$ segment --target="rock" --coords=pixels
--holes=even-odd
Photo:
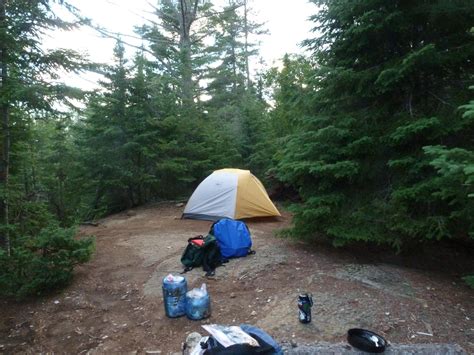
[[[292,341],[291,339],[290,344],[293,348],[296,348],[298,346],[297,341],[296,343],[293,339]]]
[[[233,291],[230,295],[230,298],[235,298],[236,296],[234,292]]]
[[[251,312],[251,316],[256,316],[257,314],[257,313],[255,310]]]
[[[160,354],[163,352],[160,350],[146,350],[145,353],[146,354],[150,355],[155,354]]]
[[[60,301],[59,300],[55,300],[54,303],[55,305],[56,303],[56,305],[60,303]]]
[[[184,203],[178,203],[174,206],[179,207],[183,207],[184,205]]]

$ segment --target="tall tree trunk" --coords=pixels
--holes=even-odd
[[[64,192],[64,183],[66,176],[64,172],[63,172],[61,168],[57,175],[58,181],[58,201],[57,206],[58,218],[63,226],[65,223],[65,219],[66,213],[65,213]]]
[[[247,91],[250,87],[250,75],[249,64],[248,43],[248,31],[249,33],[248,24],[248,15],[247,0],[244,0],[244,22],[245,42],[245,59],[246,77],[246,81]]]
[[[192,69],[191,48],[190,37],[182,37],[180,42],[181,62],[182,67],[181,69],[182,83],[181,81],[182,99],[183,104],[186,108],[190,108],[193,104],[193,88]]]
[[[143,197],[143,183],[144,167],[142,167],[142,155],[140,151],[138,154],[137,161],[137,165],[140,178],[137,188],[137,192],[138,204],[142,206],[144,202]]]
[[[232,80],[233,94],[235,94],[237,90],[237,66],[236,49],[236,45],[235,41],[236,35],[235,33],[232,33],[232,43],[231,47],[232,51],[231,50],[232,60],[232,66],[233,76]]]
[[[194,85],[192,76],[193,72],[192,68],[191,47],[191,27],[196,18],[199,0],[180,0],[179,7],[180,16],[179,20],[180,24],[180,43],[181,65],[182,65],[181,72],[181,85],[183,105],[188,109],[192,107],[194,102]]]
[[[4,43],[0,43],[0,61],[1,75],[0,92],[3,100],[0,104],[0,115],[2,130],[2,157],[0,169],[0,183],[3,193],[0,203],[0,223],[3,223],[4,230],[0,230],[0,247],[4,248],[9,256],[10,254],[9,218],[8,188],[9,170],[10,136],[9,117],[9,109],[7,100],[5,100],[6,82],[8,78],[7,65],[7,49]],[[3,31],[7,31],[6,22],[6,0],[0,0],[0,27]]]

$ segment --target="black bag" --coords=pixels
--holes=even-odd
[[[219,247],[215,238],[212,234],[208,234],[205,238],[202,235],[188,239],[188,243],[182,255],[181,261],[185,268],[183,272],[184,273],[191,270],[195,267],[202,266],[204,271],[206,271],[206,276],[213,276],[215,268],[221,265],[221,255]],[[200,245],[198,245],[192,241],[201,241]]]
[[[204,352],[204,355],[240,355],[245,354],[252,355],[273,355],[277,353],[274,347],[264,341],[256,335],[252,333],[252,337],[259,343],[260,347],[254,347],[248,344],[238,344],[232,345],[226,348],[218,342],[211,336],[209,338],[206,344],[205,343],[206,349]]]

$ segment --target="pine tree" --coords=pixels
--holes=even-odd
[[[72,279],[74,265],[88,260],[93,250],[92,239],[74,240],[75,229],[63,229],[60,225],[68,225],[73,221],[66,206],[68,199],[68,170],[72,164],[67,133],[64,128],[70,117],[59,110],[62,106],[71,106],[69,98],[82,98],[82,92],[58,82],[59,71],[77,71],[87,65],[77,53],[60,49],[44,50],[41,41],[46,31],[54,29],[70,29],[74,24],[63,21],[52,12],[51,6],[55,1],[39,0],[33,1],[13,0],[9,1],[1,0],[0,5],[0,64],[1,72],[0,95],[0,113],[2,121],[2,157],[0,169],[0,224],[0,295],[19,297],[39,294],[64,285]],[[62,5],[74,11],[72,7],[60,1]]]
[[[473,2],[437,0],[428,4],[424,1],[345,1],[323,0],[313,2],[320,7],[319,13],[313,17],[319,37],[305,42],[313,51],[318,66],[314,73],[314,91],[311,98],[313,115],[299,119],[297,131],[289,141],[279,165],[279,178],[296,186],[304,200],[295,217],[295,233],[328,235],[337,246],[354,241],[369,241],[388,244],[400,248],[402,244],[449,237],[464,237],[469,227],[465,206],[453,206],[439,198],[437,178],[431,155],[438,152],[426,146],[472,147],[472,122],[462,118],[457,109],[467,98],[466,83],[472,81],[473,64],[471,58],[474,51],[471,29],[474,17]],[[450,214],[459,208],[466,213]]]
[[[92,98],[88,107],[87,117],[84,123],[77,128],[82,128],[79,135],[80,139],[79,146],[88,186],[94,186],[94,195],[91,202],[93,210],[98,210],[102,205],[102,200],[105,199],[105,205],[112,210],[119,210],[133,205],[133,196],[130,190],[129,180],[131,176],[130,165],[125,152],[129,138],[130,118],[128,110],[130,94],[130,86],[129,71],[125,54],[125,48],[121,42],[117,42],[114,51],[114,64],[104,69],[103,73],[105,78],[101,83],[102,91]]]
[[[230,0],[219,13],[210,20],[215,29],[214,44],[209,50],[214,55],[215,67],[209,73],[207,77],[209,81],[206,92],[210,99],[204,104],[210,115],[222,130],[227,130],[234,139],[230,139],[235,148],[239,150],[242,160],[241,165],[248,166],[249,160],[255,149],[255,145],[260,140],[261,126],[265,113],[265,104],[257,97],[255,89],[250,81],[249,66],[249,58],[258,54],[257,43],[249,42],[248,35],[256,36],[264,33],[261,24],[252,21],[248,13],[248,8],[246,3]]]
[[[270,68],[260,79],[260,92],[257,96],[261,102],[264,96],[271,96],[271,109],[255,122],[259,127],[253,132],[258,132],[258,137],[254,138],[254,148],[250,155],[250,166],[263,177],[269,176],[267,183],[280,185],[275,175],[275,166],[280,160],[284,149],[287,145],[288,137],[295,132],[299,124],[303,119],[312,116],[311,96],[314,89],[312,82],[313,69],[309,60],[303,56],[285,55],[282,59],[282,68]]]
[[[55,111],[55,103],[60,102],[67,103],[68,97],[77,97],[77,91],[62,84],[53,83],[52,79],[57,78],[57,69],[72,71],[82,68],[83,62],[79,55],[74,52],[60,49],[46,51],[41,48],[41,38],[45,31],[51,29],[69,29],[75,25],[64,21],[54,15],[50,8],[52,1],[44,0],[27,1],[17,0],[8,1],[0,0],[0,64],[1,72],[0,103],[0,112],[2,124],[2,158],[0,170],[1,195],[0,212],[3,227],[0,232],[0,245],[9,250],[9,233],[12,229],[9,217],[10,191],[9,179],[16,162],[11,162],[11,142],[16,140],[13,134],[22,134],[12,130],[13,124],[20,120],[31,120],[33,115],[40,117]],[[63,5],[73,11],[72,7],[64,3]]]
[[[212,5],[210,1],[190,0],[164,0],[159,2],[155,9],[157,21],[143,26],[137,31],[149,44],[149,50],[154,56],[161,74],[167,74],[173,81],[174,89],[178,91],[181,105],[186,112],[195,108],[195,100],[199,100],[199,83],[203,68],[208,61],[206,52],[203,48],[203,40],[209,36],[210,29],[206,20],[210,15]],[[193,115],[191,111],[187,115]]]

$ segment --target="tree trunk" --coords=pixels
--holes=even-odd
[[[181,77],[182,103],[186,108],[190,108],[193,104],[193,88],[192,69],[191,48],[190,37],[182,37],[180,42],[181,62],[182,67],[181,70]]]
[[[248,43],[248,31],[249,33],[248,26],[248,15],[247,0],[244,0],[244,21],[245,41],[245,59],[246,77],[246,81],[247,91],[250,87],[250,75],[249,64]]]
[[[233,94],[236,94],[237,88],[237,67],[236,48],[236,43],[235,43],[237,35],[232,30],[232,46],[231,44],[232,66],[233,75],[232,82]]]
[[[3,193],[1,197],[0,206],[0,221],[3,225],[3,229],[0,232],[0,247],[4,248],[9,256],[10,254],[9,218],[8,188],[9,170],[10,136],[9,117],[9,109],[7,100],[4,99],[4,101],[0,103],[0,115],[2,130],[2,157],[0,169],[0,185]],[[8,77],[7,66],[7,49],[4,43],[0,43],[0,60],[1,76],[0,89],[1,97],[6,98],[6,82]],[[7,31],[6,24],[6,0],[0,0],[0,27],[3,31]]]
[[[57,215],[60,222],[64,225],[65,223],[65,218],[66,214],[65,212],[64,191],[64,183],[66,176],[62,169],[58,172],[57,176],[58,180],[58,196],[57,211]]]
[[[98,183],[96,189],[94,201],[92,205],[92,207],[94,214],[95,214],[99,206],[100,201],[103,195],[103,189],[102,184],[103,178],[101,178]]]
[[[180,0],[179,11],[180,19],[179,17],[180,27],[180,48],[181,62],[181,85],[183,105],[188,109],[192,107],[194,103],[194,85],[192,76],[193,72],[192,66],[191,47],[191,38],[190,34],[192,25],[196,18],[197,11],[199,0]]]
[[[143,181],[144,169],[142,166],[142,155],[140,151],[138,154],[137,161],[137,165],[140,178],[138,182],[137,191],[137,195],[138,203],[140,206],[144,204],[143,195]]]

